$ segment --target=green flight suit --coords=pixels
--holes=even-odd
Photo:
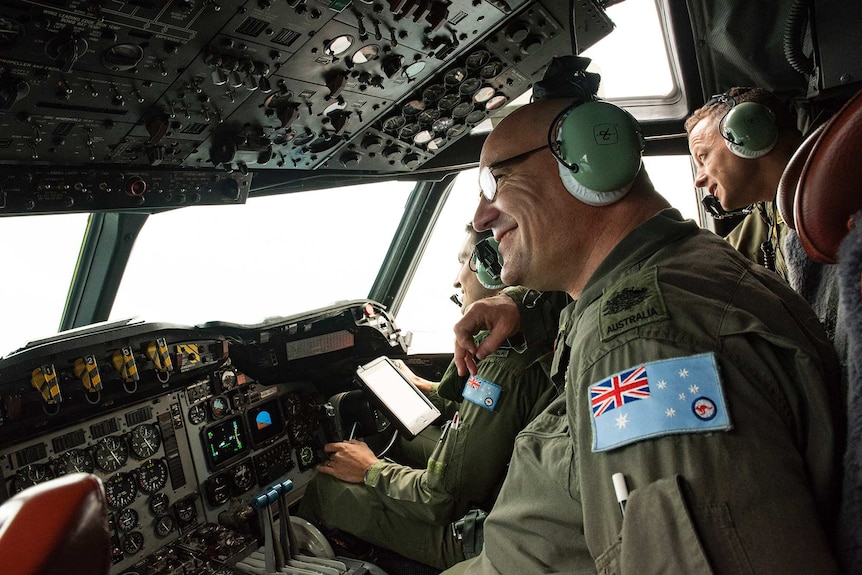
[[[775,272],[784,279],[788,280],[788,272],[784,254],[783,243],[789,229],[778,212],[773,202],[765,202],[762,207],[747,215],[725,238],[731,245],[751,261],[763,265],[764,261],[761,246],[765,242],[770,242],[775,258]],[[771,224],[766,221],[775,222]]]
[[[441,397],[461,402],[458,408],[459,422],[457,428],[450,427],[432,453],[425,469],[416,469],[389,461],[379,461],[367,472],[364,484],[346,483],[330,476],[319,474],[309,483],[298,514],[327,528],[336,528],[420,562],[443,569],[465,558],[460,544],[452,538],[450,525],[474,507],[490,510],[505,475],[516,435],[558,395],[549,374],[552,338],[532,344],[522,354],[504,347],[480,362],[477,376],[482,379],[502,388],[493,411],[460,397],[468,378],[459,376],[453,362],[447,370],[437,390]]]
[[[495,506],[485,521],[483,554],[447,570],[445,574],[631,573],[822,574],[838,572],[829,546],[839,493],[838,473],[844,424],[835,354],[812,311],[796,293],[773,274],[747,261],[724,241],[670,209],[662,211],[629,234],[600,265],[578,300],[563,311],[553,370],[555,379],[565,374],[567,391],[517,437],[510,469]],[[675,363],[705,354],[714,358],[730,429],[645,433],[620,446],[594,451],[600,416],[616,417],[618,431],[626,429],[628,414],[642,400],[634,400],[596,416],[593,390],[621,371],[646,364],[647,375],[661,359]],[[668,389],[679,393],[678,414],[695,407],[699,387],[677,389],[649,377],[650,400]],[[611,477],[623,473],[630,493],[623,514],[617,501]]]

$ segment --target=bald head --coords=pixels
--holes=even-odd
[[[548,143],[548,134],[550,127],[557,115],[572,104],[571,100],[563,99],[554,99],[536,102],[520,107],[508,115],[496,126],[488,137],[480,159],[480,166],[489,165],[527,150],[535,148]]]
[[[630,192],[617,202],[601,207],[589,205],[575,198],[561,182],[558,161],[547,147],[549,130],[557,116],[572,103],[569,99],[539,101],[522,107],[509,115],[492,131],[484,145],[480,162],[482,167],[495,166],[492,173],[497,188],[493,202],[482,198],[474,215],[474,226],[479,230],[491,230],[498,241],[504,262],[502,278],[507,285],[523,285],[534,289],[565,291],[576,298],[594,270],[623,237],[635,227],[669,204],[654,190],[645,172],[641,169]]]

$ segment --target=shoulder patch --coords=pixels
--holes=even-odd
[[[600,315],[599,324],[602,341],[607,341],[631,329],[655,322],[667,320],[669,317],[657,279],[657,268],[651,267],[621,280],[603,292],[600,304]]]
[[[654,437],[675,434],[728,430],[732,428],[714,353],[696,355],[652,362],[630,368],[588,387],[590,413],[593,435],[593,452],[605,451]]]
[[[463,398],[481,407],[490,411],[495,411],[502,392],[501,386],[476,375],[471,375],[465,384],[462,394]]]

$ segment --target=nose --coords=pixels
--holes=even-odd
[[[701,188],[705,187],[707,182],[707,176],[703,167],[704,166],[700,166],[697,171],[694,183],[696,187]]]
[[[493,203],[489,202],[482,196],[480,196],[479,203],[477,207],[472,220],[474,229],[479,232],[487,230],[491,228],[491,224],[496,216],[497,211]]]

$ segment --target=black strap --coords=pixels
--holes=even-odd
[[[463,519],[462,536],[462,548],[466,559],[480,555],[484,542],[483,526],[487,513],[479,509],[473,509],[467,512]]]

